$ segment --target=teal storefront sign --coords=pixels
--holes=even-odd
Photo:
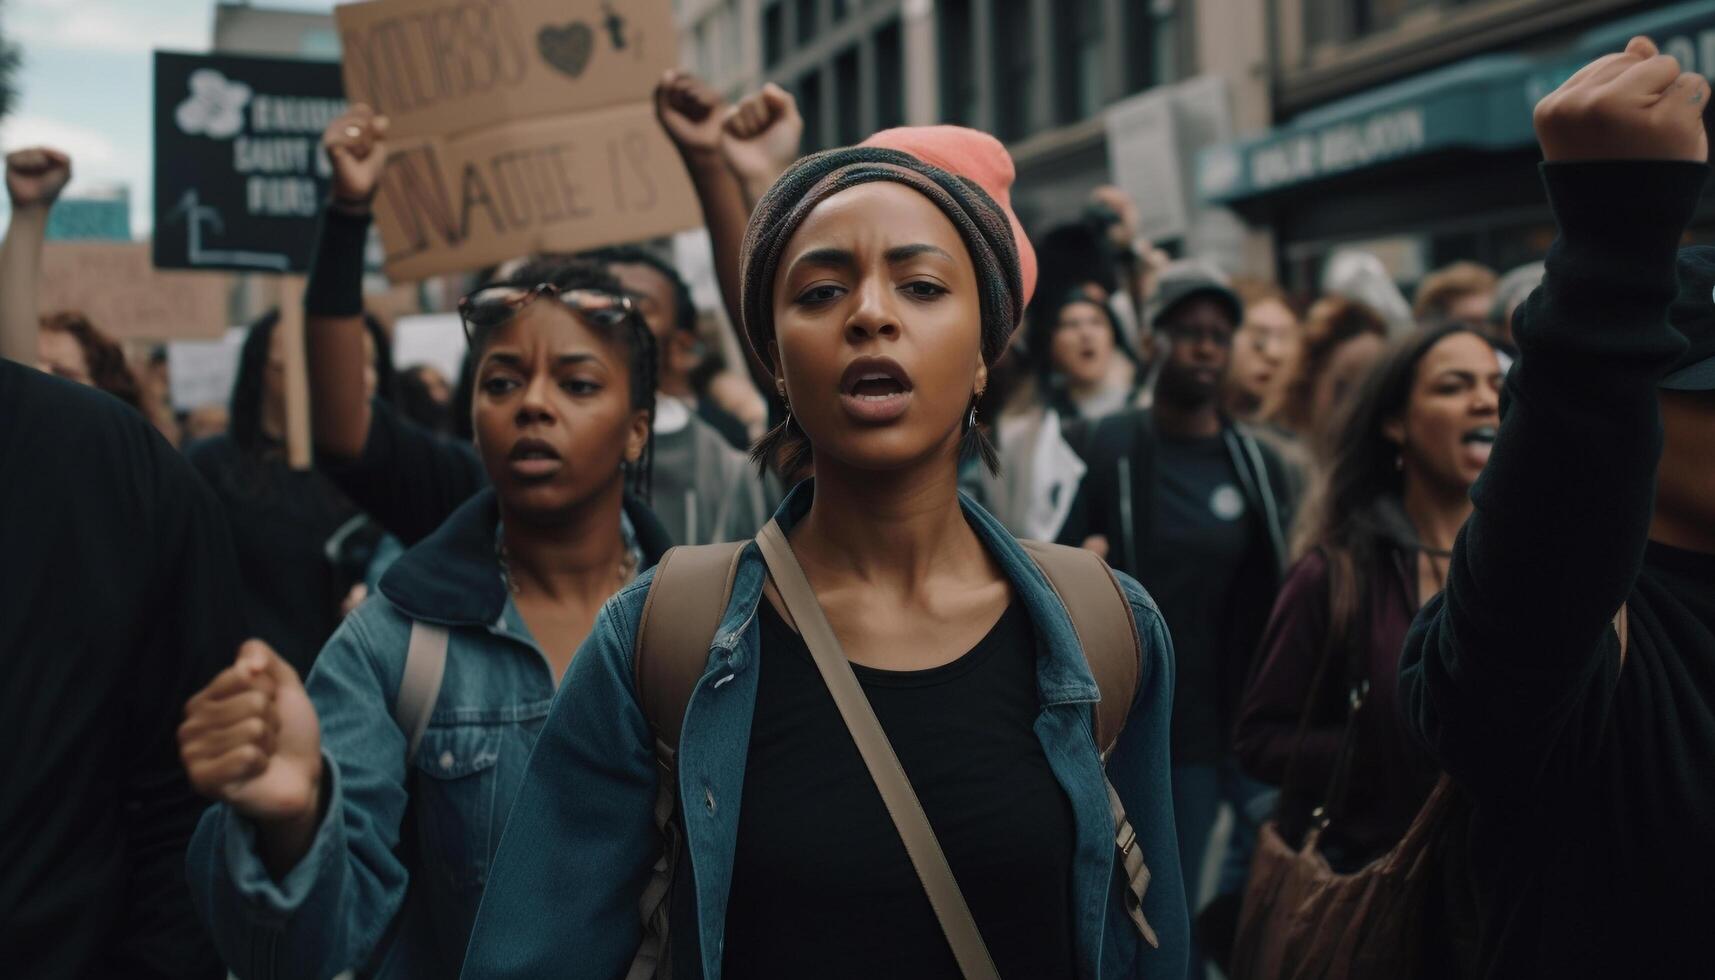
[[[94,198],[65,197],[59,200],[50,211],[46,234],[47,241],[131,241],[130,207],[129,194],[121,192],[108,197]]]
[[[1604,25],[1586,34],[1562,54],[1549,59],[1531,59],[1521,55],[1489,55],[1463,61],[1318,108],[1267,134],[1204,149],[1198,158],[1196,181],[1199,199],[1208,204],[1227,204],[1392,161],[1449,149],[1500,150],[1527,146],[1534,140],[1530,114],[1537,100],[1596,55],[1619,50],[1632,35],[1653,37],[1664,52],[1675,55],[1686,69],[1715,74],[1715,2],[1699,0]]]

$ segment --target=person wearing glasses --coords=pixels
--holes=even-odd
[[[654,338],[615,279],[587,262],[537,262],[464,298],[459,307],[477,364],[472,412],[475,448],[488,484],[392,566],[373,597],[344,621],[302,684],[290,666],[259,641],[244,644],[234,664],[190,700],[178,739],[191,785],[216,801],[198,825],[187,860],[194,902],[229,967],[246,976],[325,977],[350,969],[371,977],[455,977],[502,826],[559,682],[606,600],[656,562],[668,542],[638,526],[627,506],[627,480],[646,485],[655,385]],[[447,650],[439,688],[427,699],[426,723],[411,724],[402,693],[423,623],[443,629]]]
[[[1151,407],[1066,426],[1065,437],[1088,468],[1060,533],[1060,543],[1084,545],[1104,554],[1112,568],[1134,575],[1156,599],[1174,640],[1178,666],[1172,713],[1173,793],[1182,871],[1193,915],[1202,905],[1199,883],[1220,803],[1232,804],[1237,819],[1214,897],[1233,896],[1232,913],[1245,882],[1256,828],[1272,808],[1272,791],[1238,771],[1230,750],[1235,714],[1253,655],[1282,579],[1292,504],[1286,467],[1276,452],[1222,412],[1222,391],[1231,369],[1235,336],[1244,318],[1243,304],[1218,271],[1193,259],[1165,266],[1145,320],[1166,342]],[[1194,956],[1192,976],[1201,976]]]

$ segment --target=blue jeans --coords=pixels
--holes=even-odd
[[[1172,771],[1173,799],[1181,866],[1189,910],[1193,921],[1190,972],[1191,980],[1203,980],[1203,964],[1195,940],[1195,918],[1206,903],[1216,896],[1242,892],[1246,883],[1260,825],[1270,817],[1279,793],[1275,788],[1244,775],[1230,757],[1218,765],[1175,765]],[[1231,805],[1235,820],[1223,857],[1214,894],[1202,895],[1201,884],[1213,828],[1222,802]]]

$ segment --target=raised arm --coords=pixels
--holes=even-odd
[[[15,151],[6,157],[6,183],[12,209],[4,245],[0,247],[0,356],[32,367],[39,361],[37,338],[39,320],[38,281],[49,210],[71,177],[71,160],[60,151],[39,147]]]
[[[803,123],[789,94],[772,85],[729,108],[715,91],[693,75],[675,70],[664,76],[656,91],[656,108],[661,124],[680,151],[704,212],[724,308],[733,330],[742,332],[741,295],[739,257],[748,219],[758,197],[796,156]],[[753,383],[763,392],[773,391],[773,382],[765,367],[741,336],[737,338]]]
[[[1521,359],[1507,379],[1509,405],[1488,465],[1472,492],[1475,509],[1456,543],[1445,592],[1421,611],[1408,638],[1401,671],[1401,705],[1433,754],[1465,787],[1496,796],[1528,789],[1575,711],[1612,693],[1620,650],[1609,623],[1633,587],[1647,542],[1662,435],[1656,386],[1685,343],[1666,323],[1666,311],[1676,292],[1675,251],[1706,178],[1707,141],[1700,118],[1710,86],[1638,37],[1624,51],[1589,64],[1538,105],[1534,121],[1546,161],[1542,174],[1559,227],[1543,283],[1515,318]]]
[[[371,219],[371,205],[386,161],[385,135],[389,120],[359,103],[329,125],[322,138],[333,167],[333,192],[323,215],[319,243],[305,293],[305,332],[314,443],[320,453],[350,460],[362,454],[369,433],[371,413],[363,375],[368,361],[364,348],[363,291],[364,252]]]

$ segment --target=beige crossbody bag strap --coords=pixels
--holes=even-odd
[[[772,520],[756,538],[776,588],[801,633],[895,825],[965,980],[998,980],[999,975],[932,828],[889,741],[840,646],[782,531]]]

